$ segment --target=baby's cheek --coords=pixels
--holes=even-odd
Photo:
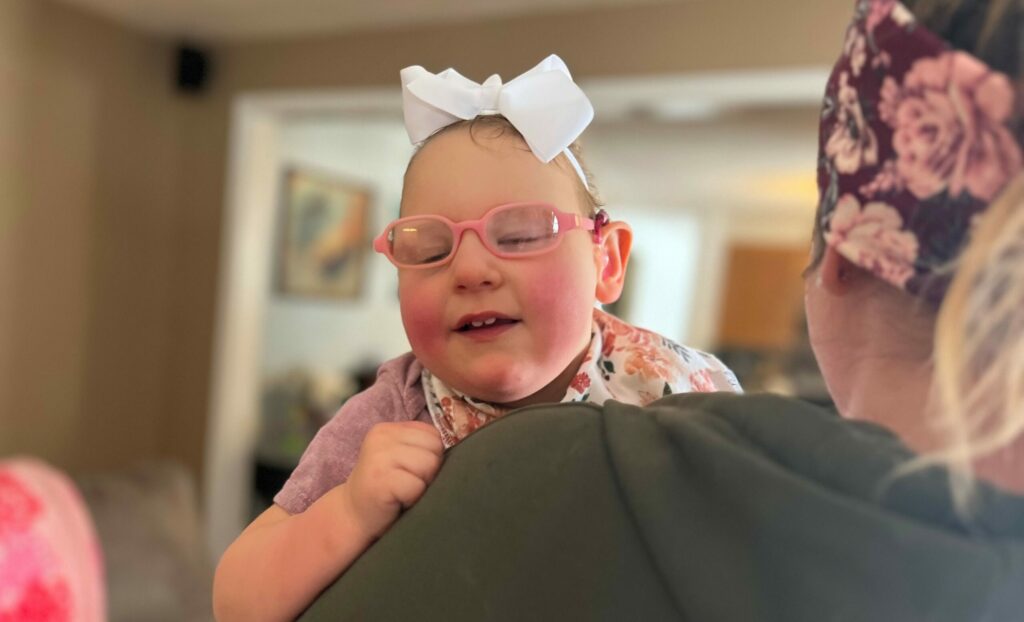
[[[549,270],[537,275],[530,285],[530,295],[534,309],[540,311],[552,325],[571,334],[585,329],[588,333],[591,320],[591,309],[595,302],[593,284],[588,282],[577,272],[569,270]]]
[[[433,303],[431,297],[420,291],[400,290],[400,304],[402,319],[406,334],[414,351],[420,356],[431,353],[439,348],[441,337],[444,332],[444,323],[442,311],[439,305]]]

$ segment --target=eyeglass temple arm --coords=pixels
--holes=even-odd
[[[388,228],[374,239],[372,244],[374,251],[383,254],[388,255],[390,250],[388,237],[391,230],[390,225]]]
[[[610,222],[610,218],[606,211],[600,208],[592,220],[593,222],[593,235],[595,243],[601,241],[601,229]],[[585,220],[591,220],[590,218]]]

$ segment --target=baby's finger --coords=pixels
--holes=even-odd
[[[436,427],[432,424],[421,421],[404,421],[399,424],[401,427],[411,429],[419,429],[428,432],[437,433]]]
[[[426,489],[427,484],[424,480],[413,474],[407,471],[398,469],[394,471],[389,479],[389,489],[392,496],[402,507],[406,509],[412,506],[423,494]]]
[[[429,450],[418,447],[407,446],[394,453],[393,458],[395,466],[416,476],[428,484],[433,480],[441,465],[443,456]]]
[[[363,441],[363,446],[378,449],[388,448],[398,444],[414,445],[433,450],[439,446],[443,452],[443,444],[440,439],[439,432],[431,425],[421,422],[385,422],[374,425],[367,433]]]
[[[395,430],[396,438],[402,443],[419,447],[428,450],[437,454],[442,454],[444,450],[444,446],[440,434],[434,426],[421,422],[405,422],[400,430]]]

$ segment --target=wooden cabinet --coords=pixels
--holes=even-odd
[[[736,244],[730,248],[724,284],[717,344],[719,348],[762,350],[786,349],[799,339],[803,306],[803,280],[801,275],[809,259],[807,247],[763,246]]]

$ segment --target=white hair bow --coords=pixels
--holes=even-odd
[[[450,69],[435,75],[420,66],[410,66],[401,71],[405,125],[412,143],[418,145],[438,130],[460,120],[469,120],[481,115],[501,114],[519,131],[534,154],[543,162],[548,163],[560,153],[565,153],[586,187],[586,177],[569,147],[593,119],[593,107],[584,93],[573,81],[566,65],[557,55],[552,54],[535,67],[505,84],[497,74],[491,76],[481,85]]]

